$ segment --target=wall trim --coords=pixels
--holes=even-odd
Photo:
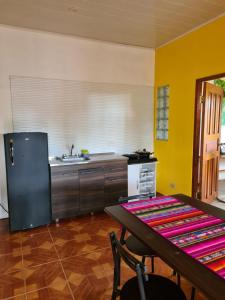
[[[84,37],[77,35],[69,34],[65,34],[52,31],[43,30],[30,28],[12,25],[4,24],[0,23],[0,27],[8,29],[17,30],[21,30],[27,32],[39,34],[53,35],[55,36],[62,37],[70,39],[76,39],[82,41],[87,41],[95,43],[99,43],[110,46],[118,46],[126,48],[131,48],[143,50],[149,51],[147,50],[153,50],[154,52],[155,48],[153,47],[147,47],[136,45],[122,43],[112,42],[95,38]]]

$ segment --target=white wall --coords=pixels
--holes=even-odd
[[[81,149],[87,149],[92,153],[111,152],[122,153],[128,153],[137,149],[145,148],[153,151],[154,106],[153,101],[153,87],[123,84],[87,82],[81,81],[52,79],[18,76],[10,76],[11,88],[12,105],[13,119],[13,131],[18,132],[29,131],[44,132],[48,133],[49,156],[60,156],[64,153],[69,153],[72,143],[75,146],[74,153],[80,153]]]
[[[154,86],[154,50],[149,49],[102,42],[91,40],[29,30],[5,26],[0,26],[0,130],[0,134],[12,131],[12,118],[10,88],[9,76],[11,75],[76,80],[95,82],[102,82]],[[3,155],[0,149],[0,164],[1,202],[7,207],[5,181],[5,171]]]

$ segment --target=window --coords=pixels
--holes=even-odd
[[[157,110],[156,129],[156,139],[159,140],[168,140],[168,126],[169,106],[169,87],[168,85],[166,86],[158,87],[157,94]]]

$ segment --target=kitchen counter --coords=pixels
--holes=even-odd
[[[127,197],[127,174],[128,166],[126,157],[114,153],[90,154],[90,160],[82,162],[63,162],[55,159],[50,161],[51,187],[51,197],[52,217],[54,220],[73,217],[79,215],[101,210],[108,206],[117,204],[120,197]]]
[[[99,154],[90,154],[89,157],[90,159],[85,161],[79,162],[63,162],[58,159],[53,159],[49,160],[49,163],[50,167],[60,166],[77,165],[84,165],[88,164],[101,162],[114,161],[114,160],[119,161],[127,161],[128,159],[128,158],[118,154],[114,153],[101,153]]]

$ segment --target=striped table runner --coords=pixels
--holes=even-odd
[[[125,203],[125,204],[120,205],[133,214],[146,224],[186,253],[213,271],[221,277],[225,279],[225,220],[215,217],[170,196],[162,197]]]

